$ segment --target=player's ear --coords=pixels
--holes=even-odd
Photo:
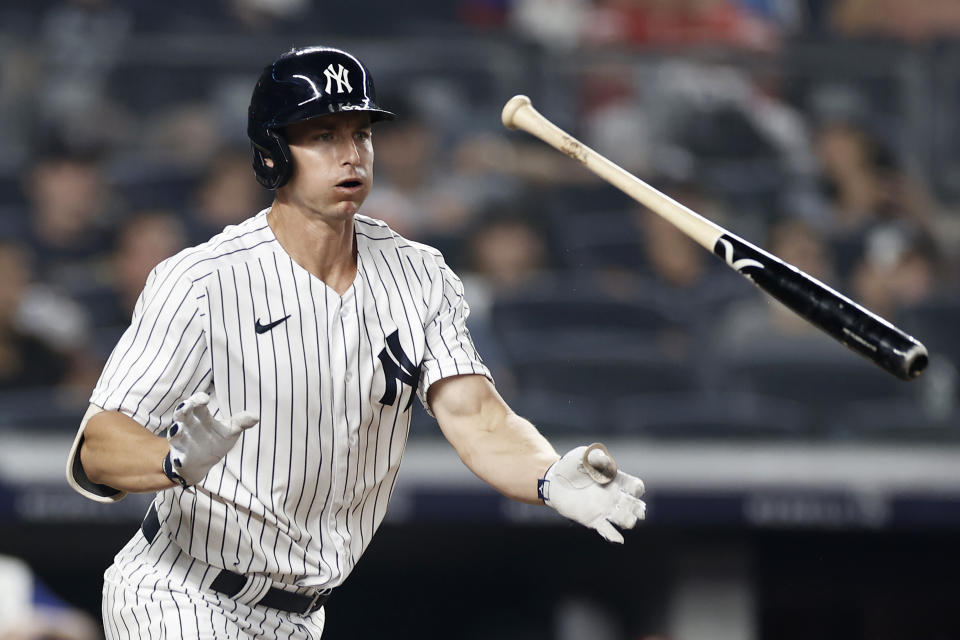
[[[263,160],[264,158],[264,163],[267,167],[272,168],[274,168],[274,161],[268,156],[264,155]]]

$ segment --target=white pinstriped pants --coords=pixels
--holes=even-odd
[[[300,615],[248,604],[260,599],[270,585],[266,579],[255,578],[233,599],[206,588],[220,570],[185,554],[162,531],[150,544],[140,530],[116,556],[113,564],[105,571],[102,609],[106,640],[160,639],[221,639],[225,640],[262,638],[300,640],[312,640],[320,638],[324,626],[325,612],[322,608],[308,616]]]

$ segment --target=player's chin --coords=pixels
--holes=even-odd
[[[346,200],[340,200],[328,209],[334,217],[344,218],[351,217],[359,212],[364,200],[362,199],[348,199]]]
[[[348,209],[352,207],[358,210],[366,199],[369,194],[369,189],[365,188],[361,189],[355,189],[348,191],[344,190],[335,196],[336,205]]]

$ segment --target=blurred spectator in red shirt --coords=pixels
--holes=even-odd
[[[734,0],[600,0],[591,23],[588,40],[605,43],[628,43],[646,46],[687,46],[720,45],[757,49],[773,49],[778,42],[778,32],[774,25],[754,13],[741,3]]]
[[[774,5],[763,0],[600,0],[592,3],[587,0],[517,0],[511,7],[510,20],[516,29],[546,47],[553,49],[572,49],[585,44],[628,44],[653,47],[724,46],[765,50],[775,48],[783,30],[796,27],[800,17],[794,2],[779,2]]]

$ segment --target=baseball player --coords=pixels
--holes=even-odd
[[[105,365],[67,462],[67,476],[74,489],[97,501],[115,501],[129,492],[157,492],[140,530],[118,554],[104,576],[103,615],[107,638],[225,637],[318,638],[322,631],[326,598],[346,579],[384,518],[406,442],[415,392],[434,417],[466,466],[511,499],[548,505],[615,542],[644,515],[641,480],[619,471],[601,446],[579,447],[561,457],[529,422],[513,413],[498,394],[465,326],[468,311],[460,281],[436,250],[400,237],[382,222],[358,214],[373,182],[372,124],[395,116],[377,105],[371,73],[356,57],[342,50],[314,46],[285,53],[263,71],[251,98],[248,126],[256,178],[276,195],[270,208],[164,261],[150,274],[127,329]]]

